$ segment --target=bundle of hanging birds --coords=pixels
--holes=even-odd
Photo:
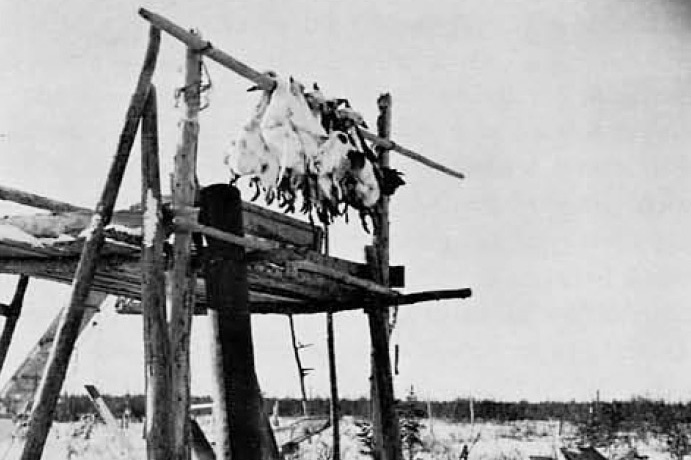
[[[263,91],[252,117],[232,142],[224,160],[230,170],[232,184],[241,177],[248,176],[255,191],[253,201],[263,194],[268,205],[276,201],[285,212],[295,212],[297,204],[313,223],[315,215],[323,224],[330,224],[339,216],[347,217],[350,207],[358,211],[364,228],[368,231],[366,220],[369,216],[376,225],[375,208],[382,195],[392,195],[398,187],[405,183],[400,172],[389,167],[380,167],[375,154],[362,135],[362,130],[365,126],[362,116],[351,108],[346,99],[325,99],[315,83],[312,92],[306,92],[303,86],[292,78],[287,81],[270,74],[277,83],[272,91]]]

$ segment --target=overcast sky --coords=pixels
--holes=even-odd
[[[142,5],[186,27],[197,27],[214,45],[260,70],[271,69],[309,84],[316,80],[328,96],[344,96],[374,124],[377,94],[386,90],[393,95],[393,136],[397,142],[467,174],[465,182],[452,179],[394,154],[393,165],[406,173],[407,185],[392,199],[392,262],[407,266],[407,291],[472,286],[475,295],[468,301],[423,304],[403,308],[392,340],[401,346],[400,375],[395,379],[398,393],[413,384],[421,395],[440,398],[471,395],[511,399],[584,399],[600,388],[603,398],[643,395],[691,399],[691,309],[691,160],[691,6],[680,0],[481,0],[414,2],[352,0],[345,2],[288,1],[156,2],[66,0],[59,2],[0,2],[0,48],[5,58],[0,70],[0,180],[1,184],[90,207],[97,202],[143,57],[149,27],[136,13]],[[105,393],[142,392],[141,320],[119,317],[107,309],[80,342],[67,384],[72,392],[93,381]],[[249,83],[213,63],[207,64],[213,84],[209,107],[201,116],[199,175],[204,184],[227,180],[221,153],[233,134],[249,116],[257,95],[244,93]],[[261,388],[270,396],[298,395],[299,387],[290,349],[287,318],[263,317],[253,320]],[[170,174],[180,115],[172,95],[183,79],[184,48],[165,35],[157,73],[164,177]],[[369,340],[363,313],[337,315],[337,352],[342,395],[366,395]],[[65,287],[39,281],[31,284],[26,307],[0,383],[4,382],[70,293]],[[305,364],[316,369],[307,384],[317,396],[328,394],[323,316],[297,318],[301,341],[316,344],[304,353]],[[209,392],[208,345],[203,318],[195,321],[193,392]],[[360,260],[367,237],[355,221],[334,230],[332,246],[338,255]],[[139,153],[136,147],[119,201],[123,207],[139,197]],[[0,283],[4,299],[10,299],[15,279],[3,276]],[[27,211],[1,202],[0,214]]]

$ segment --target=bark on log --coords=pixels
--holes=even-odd
[[[396,412],[393,388],[393,380],[389,350],[389,313],[387,308],[379,307],[368,311],[369,326],[372,349],[372,394],[375,450],[378,460],[400,460],[402,455],[398,417]],[[373,267],[375,279],[382,285],[387,286],[389,282],[389,220],[388,197],[382,196],[377,208],[378,223],[375,227],[373,246],[374,250],[369,253],[368,262]],[[377,121],[378,133],[381,138],[386,139],[390,138],[391,114],[391,97],[386,93],[377,100],[380,113]],[[387,149],[379,148],[379,164],[383,167],[388,166],[389,160]]]
[[[143,318],[143,332],[145,360],[146,402],[146,417],[145,436],[147,447],[147,459],[152,460],[167,460],[171,458],[172,421],[170,410],[172,403],[171,378],[170,342],[168,333],[163,246],[164,234],[162,222],[162,213],[159,162],[156,91],[152,85],[142,119],[142,195],[143,235],[141,261],[141,303]]]
[[[189,417],[190,395],[190,334],[194,303],[194,275],[191,269],[190,258],[192,238],[191,232],[176,227],[173,247],[174,261],[171,277],[171,313],[170,330],[172,363],[173,421],[172,459],[177,460],[188,460],[190,456],[190,434]],[[180,122],[180,137],[176,151],[173,181],[173,209],[177,216],[192,214],[196,191],[196,159],[199,127],[198,118],[200,107],[200,95],[202,56],[195,50],[186,48],[185,79],[183,90],[183,118]]]

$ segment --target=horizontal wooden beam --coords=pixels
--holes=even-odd
[[[369,310],[379,308],[387,308],[391,306],[406,306],[431,301],[449,300],[458,299],[465,299],[471,297],[473,291],[469,288],[463,288],[460,289],[424,291],[407,294],[399,294],[398,296],[386,299],[380,299],[376,301],[372,299],[365,299],[361,302],[355,304],[346,302],[330,302],[308,305],[293,305],[292,310],[311,313],[320,312],[338,312],[362,309]]]
[[[255,83],[260,89],[272,91],[276,84],[275,80],[267,75],[259,72],[254,69],[213,46],[210,41],[204,40],[162,16],[142,8],[138,13],[153,25],[179,40],[188,46],[241,76]],[[383,149],[391,150],[438,171],[456,178],[461,179],[465,177],[462,173],[458,172],[409,149],[405,148],[390,140],[381,138],[363,129],[364,137]]]
[[[253,263],[248,265],[248,275],[251,293],[251,303],[258,299],[265,305],[276,303],[297,304],[301,302],[312,304],[328,299],[338,302],[352,301],[356,302],[367,297],[359,288],[349,285],[345,285],[336,280],[308,272],[286,270],[269,263]],[[141,294],[140,285],[140,269],[138,257],[103,256],[95,275],[93,286],[94,290],[139,300]],[[43,259],[0,259],[0,273],[24,274],[67,284],[72,282],[78,259],[74,257]],[[197,313],[202,314],[206,306],[206,297],[203,283],[199,281],[196,289],[197,305]],[[264,308],[260,313],[271,313]]]
[[[438,290],[415,292],[417,293],[404,294],[394,299],[391,305],[410,305],[422,302],[470,298],[472,295],[472,290],[469,288],[463,288],[461,289]]]
[[[88,209],[64,202],[51,199],[35,194],[6,187],[0,185],[0,200],[12,201],[24,205],[46,210],[61,214],[55,215],[27,216],[12,216],[7,218],[5,222],[19,227],[32,234],[31,229],[41,226],[44,232],[50,232],[50,227],[54,226],[58,234],[63,231],[75,233],[81,224],[84,229],[90,222],[93,211]],[[243,202],[243,219],[245,226],[245,232],[251,235],[301,247],[316,247],[320,244],[323,232],[321,228],[274,211],[260,207],[251,203]],[[141,228],[142,224],[141,210],[136,206],[126,210],[115,211],[111,223],[133,228]],[[58,236],[50,234],[33,236]],[[31,222],[34,218],[38,222]]]
[[[425,302],[468,298],[472,296],[472,291],[468,288],[461,289],[425,291],[407,294],[402,294],[396,298],[381,302],[373,302],[369,300],[355,301],[334,301],[322,302],[259,300],[252,300],[250,304],[251,314],[284,314],[288,315],[307,314],[322,314],[326,312],[335,313],[362,309],[387,308],[394,305],[403,306],[409,306]],[[130,303],[127,309],[118,309],[118,313],[127,314],[141,314],[141,305],[136,301]]]
[[[80,210],[84,210],[87,208],[81,208],[70,204],[34,194],[3,186],[0,186],[0,200],[12,201],[23,205],[41,209],[50,210],[54,212],[67,212]]]

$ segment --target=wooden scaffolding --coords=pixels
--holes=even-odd
[[[35,241],[0,239],[0,273],[22,275],[14,301],[0,309],[7,319],[0,343],[0,357],[4,360],[17,319],[28,276],[72,284],[71,298],[53,332],[51,352],[34,399],[22,460],[40,459],[77,336],[94,301],[92,293],[117,295],[126,300],[117,304],[121,314],[142,314],[147,384],[147,458],[188,460],[195,435],[189,419],[190,395],[189,346],[192,315],[209,314],[213,325],[215,388],[214,400],[215,440],[215,459],[274,459],[280,457],[262,403],[255,373],[250,314],[327,314],[334,437],[334,458],[338,460],[338,407],[331,314],[361,308],[368,315],[372,352],[372,388],[375,455],[379,460],[400,460],[401,452],[389,354],[389,307],[433,300],[467,298],[471,289],[461,289],[403,294],[392,288],[403,287],[404,267],[389,267],[388,198],[383,197],[377,207],[378,223],[371,246],[366,247],[367,264],[332,257],[323,251],[324,229],[240,200],[238,189],[223,183],[197,189],[196,165],[202,58],[207,57],[268,91],[276,85],[274,79],[251,68],[161,16],[141,8],[140,15],[150,23],[150,38],[144,61],[103,191],[95,211],[0,185],[0,198],[53,212],[48,215],[6,217],[4,222],[26,231]],[[162,31],[186,44],[186,71],[183,95],[184,110],[176,155],[171,197],[162,197],[159,176],[156,92],[152,82]],[[380,164],[387,167],[389,151],[394,151],[451,176],[462,178],[460,174],[390,140],[391,97],[383,94],[378,101],[377,135],[364,131],[364,136],[377,147]],[[141,206],[114,212],[118,190],[139,128],[142,153],[142,185]],[[76,237],[65,241],[44,230],[53,228]],[[171,302],[170,318],[166,313],[166,298]],[[172,245],[164,242],[173,234]]]

